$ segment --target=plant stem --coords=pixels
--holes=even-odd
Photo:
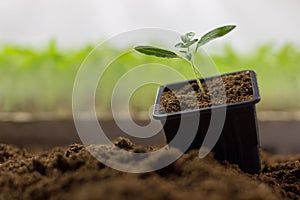
[[[201,93],[204,97],[205,96],[205,92],[201,83],[200,78],[201,76],[199,72],[192,61],[190,63],[193,69],[196,79],[198,85]]]
[[[196,80],[197,84],[199,87],[199,89],[202,95],[205,96],[207,95],[205,93],[203,87],[200,81],[201,75],[197,68],[195,67],[194,63],[193,58],[190,60],[187,59],[187,58],[180,56],[179,57],[179,58],[189,63],[191,66],[193,70]],[[189,47],[187,50],[190,51]],[[193,56],[194,58],[194,55]]]
[[[199,86],[200,91],[203,96],[206,96],[205,92],[202,85],[200,81],[201,75],[199,71],[196,67],[194,63],[195,57],[197,52],[198,46],[196,46],[192,55],[191,64],[193,68],[197,81],[197,82]]]

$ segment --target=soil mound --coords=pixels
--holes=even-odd
[[[2,144],[0,148],[0,199],[131,199],[245,199],[300,199],[300,156],[288,157],[281,157],[262,154],[262,172],[258,175],[251,175],[241,172],[237,166],[215,160],[211,154],[204,159],[199,159],[197,151],[191,151],[166,168],[154,172],[141,174],[132,174],[117,171],[106,166],[94,158],[83,145],[73,144],[66,148],[54,148],[48,152],[31,153],[13,146]],[[119,138],[115,143],[116,146],[135,152],[144,152],[151,151],[156,148],[136,146],[126,139]],[[104,147],[99,146],[99,151]]]

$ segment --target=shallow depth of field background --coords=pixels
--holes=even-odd
[[[259,1],[242,1],[232,0],[228,1],[166,0],[143,1],[133,0],[124,1],[113,0],[109,1],[83,0],[76,1],[66,0],[43,1],[29,0],[0,1],[0,113],[18,112],[33,113],[58,113],[65,116],[71,116],[71,100],[73,83],[77,71],[85,58],[95,45],[115,35],[138,28],[149,27],[156,27],[168,29],[183,33],[189,31],[195,31],[198,35],[218,26],[226,24],[236,24],[238,28],[224,38],[211,43],[205,49],[222,72],[229,72],[246,69],[251,69],[257,71],[262,100],[258,107],[259,111],[267,110],[286,111],[296,111],[300,109],[300,29],[298,24],[300,20],[300,2],[296,0],[279,1],[275,0]],[[137,65],[146,62],[157,62],[171,65],[191,79],[193,74],[184,62],[164,60],[133,53],[123,57],[117,62],[113,64],[105,79],[101,83],[103,87],[97,93],[97,110],[102,113],[110,109],[109,97],[111,88],[121,73]],[[154,101],[157,85],[142,88],[132,97],[133,111],[147,111]],[[107,56],[130,48],[115,44],[104,48],[97,52],[99,58],[89,62],[99,66]]]

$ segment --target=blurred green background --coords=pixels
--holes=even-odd
[[[47,46],[43,48],[36,48],[23,46],[3,45],[0,48],[0,112],[4,113],[11,112],[23,112],[38,113],[51,112],[62,113],[66,115],[71,115],[71,101],[73,84],[77,71],[89,52],[93,49],[94,45],[87,45],[81,48],[73,49],[62,49],[58,48],[55,41],[51,40]],[[227,44],[219,47],[217,51],[210,51],[210,56],[219,68],[222,73],[230,72],[247,69],[251,69],[257,71],[262,101],[258,105],[258,110],[299,110],[300,106],[300,70],[299,66],[300,60],[300,51],[298,47],[291,44],[286,44],[279,47],[271,44],[261,45],[247,52],[242,52],[236,51],[231,45]],[[103,86],[97,93],[97,111],[108,111],[110,108],[110,91],[119,77],[124,73],[139,64],[155,62],[170,65],[188,77],[193,78],[191,70],[186,64],[178,60],[167,60],[146,56],[134,52],[123,56],[113,63],[107,72],[107,76],[99,83]],[[142,88],[136,92],[132,98],[133,104],[137,102],[132,111],[147,111],[149,107],[154,101],[157,85]],[[99,50],[97,58],[90,63],[96,66],[100,65],[107,55],[116,54],[121,50],[108,46]]]
[[[162,32],[140,32],[127,38],[126,34],[134,30],[145,30],[149,27],[181,33],[193,31],[200,35],[218,26],[232,24],[238,25],[236,30],[231,34],[206,46],[205,49],[218,67],[221,73],[250,69],[257,71],[262,100],[258,105],[258,110],[293,111],[300,111],[300,76],[299,72],[300,54],[299,28],[298,23],[300,19],[300,2],[295,0],[279,1],[268,0],[264,1],[255,0],[247,1],[230,0],[226,1],[209,0],[205,1],[163,0],[141,1],[137,0],[123,1],[119,0],[101,1],[87,0],[33,1],[10,0],[0,2],[0,120],[13,113],[18,114],[22,112],[31,114],[44,113],[52,113],[68,117],[72,117],[72,90],[76,74],[81,64],[98,42],[111,40],[110,46],[100,47],[89,60],[88,65],[95,69],[105,66],[108,58],[131,49],[127,44],[134,45],[142,41],[148,44],[155,44],[143,39],[147,37],[162,42],[157,45],[173,42],[171,35],[166,35]],[[96,106],[98,113],[107,113],[110,109],[110,101],[111,91],[120,77],[129,70],[136,66],[148,63],[158,63],[170,66],[177,70],[187,78],[193,78],[192,70],[184,61],[159,59],[131,52],[114,61],[105,72],[105,76],[98,85],[96,97]],[[158,85],[148,85],[137,90],[130,100],[130,109],[134,115],[138,115],[139,111],[147,111],[154,101]],[[169,76],[151,67],[146,77],[159,76]],[[209,66],[203,65],[198,68]]]

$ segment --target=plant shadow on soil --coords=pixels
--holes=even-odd
[[[191,151],[185,154],[175,162],[165,168],[151,173],[133,174],[116,171],[106,166],[94,158],[83,145],[75,144],[71,145],[65,148],[60,147],[37,153],[30,153],[25,150],[9,145],[1,144],[0,149],[0,199],[126,199],[240,199],[300,199],[300,156],[289,157],[285,156],[273,156],[262,152],[262,170],[260,174],[252,175],[241,172],[237,166],[229,164],[225,161],[221,162],[214,159],[212,154],[203,159],[198,158],[198,151]],[[135,145],[125,138],[118,138],[114,143],[119,147],[129,151],[140,152],[152,151],[153,147],[144,147]],[[108,146],[99,145],[95,148],[108,148]],[[109,146],[112,150],[117,147]]]

